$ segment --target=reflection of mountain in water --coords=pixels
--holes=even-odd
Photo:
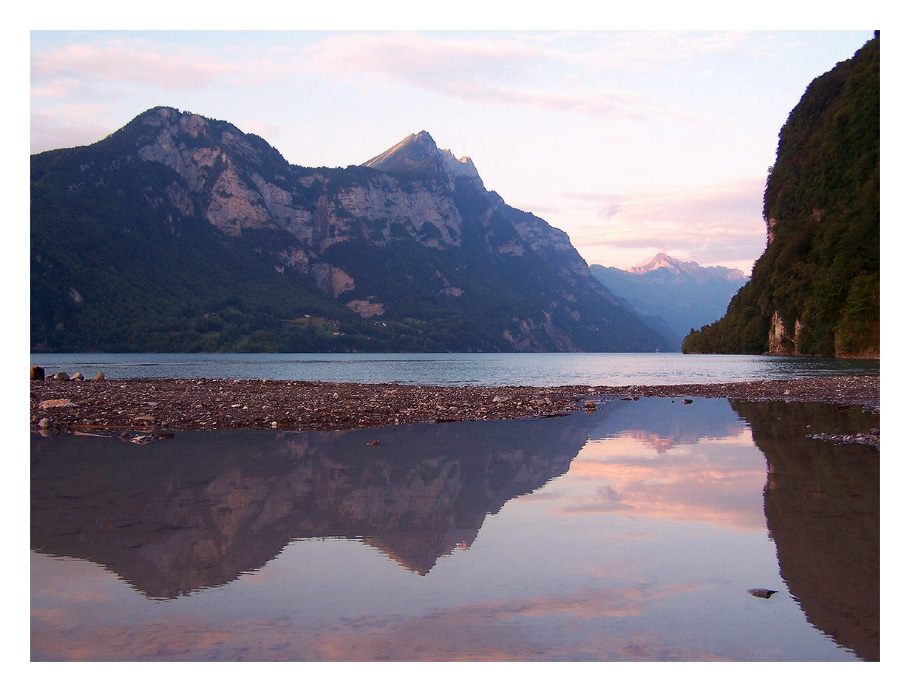
[[[838,413],[833,407],[816,404],[735,402],[733,408],[750,422],[754,441],[768,460],[768,479],[765,491],[765,511],[770,534],[776,543],[781,575],[794,598],[799,602],[810,623],[865,660],[879,661],[879,575],[879,451],[862,445],[840,445],[806,438],[806,433],[868,432],[870,427],[878,427],[877,417],[862,416],[855,407],[849,412]]]
[[[736,436],[744,429],[744,423],[737,416],[726,399],[696,399],[690,404],[684,404],[682,398],[671,399],[661,398],[642,398],[636,401],[613,400],[602,405],[611,412],[591,433],[591,440],[620,436],[635,438],[662,453],[681,444],[694,444],[703,439],[718,439]]]
[[[413,426],[329,433],[218,432],[214,433],[179,433],[175,438],[147,446],[129,445],[110,438],[59,436],[52,438],[31,437],[31,542],[36,551],[86,559],[109,567],[148,596],[170,598],[209,586],[227,583],[243,572],[260,568],[294,539],[314,537],[359,538],[383,551],[407,568],[425,575],[442,555],[473,542],[486,516],[498,512],[509,499],[531,492],[565,471],[586,440],[596,417],[576,416],[544,420]]]

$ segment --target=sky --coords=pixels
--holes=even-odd
[[[502,3],[465,0],[431,11],[427,2],[337,2],[330,10],[265,0],[211,4],[160,1],[131,12],[123,2],[66,3],[46,0],[11,13],[4,51],[8,92],[20,138],[8,144],[23,167],[4,170],[8,195],[22,207],[8,229],[28,225],[25,141],[31,152],[94,143],[150,107],[165,105],[230,122],[271,142],[292,164],[338,166],[362,163],[414,132],[427,129],[441,148],[472,158],[487,188],[497,191],[509,205],[533,212],[567,233],[587,262],[629,269],[661,251],[683,260],[749,270],[766,245],[761,198],[768,167],[773,165],[779,130],[811,80],[853,55],[877,28],[883,29],[884,76],[896,53],[905,58],[904,21],[882,11],[880,2],[825,2],[822,15],[816,3],[639,3],[620,12],[608,2]],[[892,119],[884,158],[885,219],[899,220],[893,211],[903,195],[901,164],[910,155],[898,121]],[[904,223],[884,223],[886,279],[900,273],[893,231]],[[7,267],[26,250],[25,234],[16,234]],[[18,270],[6,272],[17,291],[25,290],[26,278]],[[892,309],[900,292],[887,291],[883,311]],[[901,391],[898,372],[888,371],[894,392]],[[27,324],[24,302],[14,300],[21,322]]]
[[[427,30],[407,29],[287,30],[30,30],[30,152],[94,143],[153,106],[168,106],[228,122],[266,139],[294,165],[336,167],[364,163],[410,134],[426,129],[441,148],[472,158],[486,186],[512,206],[533,213],[566,232],[586,262],[629,269],[662,252],[682,260],[738,268],[748,274],[766,245],[761,200],[769,166],[773,166],[779,130],[811,80],[853,55],[873,34],[869,30]]]

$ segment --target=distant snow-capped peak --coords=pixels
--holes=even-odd
[[[639,275],[662,269],[666,269],[676,276],[685,275],[700,275],[729,280],[737,280],[747,278],[741,270],[718,266],[702,267],[695,262],[688,262],[675,259],[661,252],[648,262],[642,265],[631,268],[630,273]]]

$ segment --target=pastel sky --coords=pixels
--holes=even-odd
[[[507,30],[157,31],[31,30],[30,37],[30,152],[94,143],[150,107],[165,105],[226,121],[265,138],[291,163],[307,166],[344,166],[363,163],[412,133],[427,130],[441,148],[472,158],[487,188],[498,192],[508,204],[533,213],[566,232],[587,263],[630,268],[661,252],[704,265],[721,265],[749,271],[765,247],[762,195],[768,168],[773,165],[779,130],[812,79],[853,55],[872,35],[872,28],[854,31]]]

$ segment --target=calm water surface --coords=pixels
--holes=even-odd
[[[545,354],[31,354],[31,364],[44,367],[48,374],[61,371],[92,376],[100,369],[108,378],[214,378],[265,379],[439,385],[480,385],[484,386],[590,384],[604,385],[704,383],[879,373],[879,362],[825,358],[772,356],[654,354],[587,354],[549,353]]]
[[[646,399],[603,402],[595,413],[539,420],[418,425],[339,432],[177,432],[173,438],[141,447],[110,437],[31,435],[31,655],[33,660],[287,660],[850,661],[879,658],[878,449],[806,439],[808,432],[845,432],[878,426],[878,419],[855,408],[839,412],[828,405]],[[753,587],[778,591],[767,600],[748,594]]]

